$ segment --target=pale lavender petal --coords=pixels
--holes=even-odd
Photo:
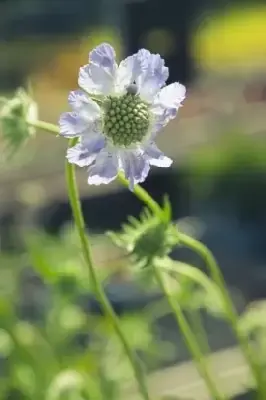
[[[178,110],[182,102],[185,98],[186,88],[181,84],[177,83],[173,83],[161,89],[155,98],[150,110],[152,112],[153,116],[152,137],[161,129],[168,124],[169,121],[175,118]]]
[[[103,135],[97,134],[90,137],[82,138],[80,143],[72,147],[67,150],[67,158],[69,162],[77,165],[81,167],[88,166],[92,164],[95,160],[100,151],[104,148],[105,144],[105,140]]]
[[[169,76],[169,71],[168,67],[165,66],[165,60],[161,58],[159,54],[152,54],[150,58],[150,66],[149,71],[151,71],[152,75],[154,75],[160,87],[163,87]]]
[[[118,162],[116,154],[111,152],[104,148],[98,155],[95,162],[93,166],[89,168],[89,172],[88,183],[93,185],[108,184],[116,178],[118,171]]]
[[[84,91],[80,90],[74,90],[76,91],[71,91],[68,98],[69,103],[73,110],[79,113],[80,117],[85,120],[88,121],[93,122],[97,120],[101,117],[101,110],[98,104],[89,97]]]
[[[86,148],[84,147],[79,143],[73,147],[68,149],[67,151],[67,155],[66,156],[69,162],[70,163],[78,165],[80,167],[88,166],[92,164],[91,163],[95,161],[97,154],[90,154]]]
[[[182,103],[185,98],[186,90],[185,86],[179,83],[173,83],[169,85],[168,85],[161,89],[159,93],[157,95],[154,101],[154,107],[157,108],[161,107],[163,113],[164,109],[168,109],[174,116],[175,111],[176,113],[179,107],[180,107]]]
[[[113,90],[114,86],[114,77],[105,69],[100,66],[91,63],[84,66],[80,68],[79,73],[78,83],[80,87],[90,94],[95,95],[106,95],[110,94]]]
[[[61,135],[67,138],[72,138],[78,136],[82,134],[87,130],[87,126],[86,122],[82,119],[80,117],[77,113],[73,112],[67,112],[60,115],[59,124],[60,135]]]
[[[133,73],[133,71],[135,67],[136,59],[136,55],[134,55],[128,57],[120,63],[119,67],[118,68],[115,87],[118,92],[125,90],[127,86],[134,82]]]
[[[137,84],[139,87],[139,91],[141,98],[149,102],[151,102],[162,86],[164,86],[167,79],[169,75],[169,70],[165,65],[164,61],[159,54],[153,54],[149,53],[148,58],[148,67],[146,72],[140,75],[137,80]]]
[[[121,166],[126,178],[129,182],[129,188],[132,192],[134,189],[134,185],[138,183],[143,182],[146,178],[149,172],[150,167],[148,159],[145,155],[142,150],[125,150],[120,152],[120,156]]]
[[[89,60],[90,62],[102,67],[112,75],[114,74],[117,68],[117,65],[115,60],[116,56],[114,48],[109,44],[107,43],[102,43],[102,44],[98,46],[91,51],[89,55]]]
[[[153,114],[153,118],[151,122],[150,130],[151,134],[150,136],[150,140],[152,140],[156,137],[157,133],[163,129],[168,123],[170,120],[174,118],[172,115],[172,109],[165,109],[161,106],[158,113],[156,114],[155,108],[151,110]]]
[[[148,64],[150,52],[148,50],[142,49],[137,53],[133,55],[128,57],[120,63],[117,71],[116,84],[116,89],[119,91],[124,90],[126,87],[135,82],[137,83],[140,77],[145,74],[148,68]]]
[[[154,142],[149,142],[144,149],[145,153],[148,157],[148,158],[150,165],[156,166],[158,167],[162,167],[166,168],[171,166],[172,162],[172,160],[163,154],[158,148]]]

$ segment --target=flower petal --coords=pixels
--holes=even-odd
[[[160,106],[158,114],[156,114],[154,113],[154,109],[152,109],[153,117],[151,120],[150,127],[149,132],[150,130],[150,135],[149,139],[152,140],[154,140],[157,135],[158,132],[164,128],[173,117],[172,117],[171,113],[168,112],[170,111],[161,107]]]
[[[147,144],[147,145],[144,149],[145,153],[148,157],[150,165],[156,166],[159,167],[163,167],[165,168],[170,167],[173,161],[162,153],[158,148],[154,142],[151,142]]]
[[[146,178],[149,172],[150,167],[149,162],[143,151],[139,150],[125,150],[120,152],[121,167],[124,172],[126,178],[129,182],[129,188],[132,192],[134,190],[134,186],[136,183],[143,182]]]
[[[156,97],[154,102],[154,106],[156,107],[160,106],[164,109],[172,110],[173,111],[177,112],[178,108],[180,107],[183,100],[185,99],[186,89],[184,85],[175,82],[162,88]]]
[[[169,71],[168,67],[165,66],[165,62],[163,58],[161,58],[159,54],[151,54],[150,59],[150,63],[149,72],[152,72],[157,81],[159,86],[163,87],[169,76]]]
[[[165,126],[166,126],[169,121],[175,118],[178,110],[181,104],[185,97],[186,89],[182,84],[177,83],[173,83],[161,89],[157,94],[152,105],[149,110],[153,113],[152,134],[153,138],[157,132]]]
[[[153,100],[155,96],[160,89],[165,83],[169,76],[169,71],[167,67],[165,67],[165,61],[161,58],[159,54],[153,54],[149,53],[147,56],[148,63],[148,67],[145,73],[139,76],[137,83],[139,87],[139,92],[142,99],[149,102]]]
[[[80,118],[80,116],[75,112],[66,112],[60,115],[59,124],[60,135],[61,135],[67,138],[72,138],[80,135],[84,133],[87,129],[88,128],[86,122]]]
[[[88,121],[94,122],[96,120],[100,118],[101,114],[101,110],[98,104],[89,97],[84,91],[80,90],[76,90],[70,92],[68,99],[70,105],[74,111],[78,112],[81,117]]]
[[[111,152],[104,148],[98,155],[95,162],[93,166],[89,168],[89,172],[88,183],[94,185],[107,184],[116,178],[118,171],[118,163],[116,154]]]
[[[90,94],[99,95],[106,95],[110,94],[113,90],[114,84],[114,77],[104,68],[98,65],[92,63],[84,66],[80,68],[79,73],[78,83],[80,87]]]
[[[139,85],[140,89],[139,90],[140,98],[149,103],[151,103],[156,95],[160,89],[157,78],[154,76],[147,76],[147,77],[142,85]]]
[[[99,66],[103,68],[112,75],[114,74],[117,68],[117,65],[115,60],[116,56],[114,48],[109,44],[107,43],[102,43],[102,44],[98,46],[91,51],[89,55],[89,62]]]
[[[139,88],[139,92],[144,101],[152,101],[155,95],[165,83],[169,75],[168,68],[164,64],[164,60],[157,54],[153,54],[145,49],[141,49],[135,54],[127,58],[120,63],[117,74],[117,83],[116,85],[119,90],[124,90],[129,85],[135,82]]]
[[[67,158],[69,162],[77,165],[81,167],[88,166],[92,164],[95,160],[100,151],[102,150],[105,145],[105,140],[103,135],[97,134],[89,138],[82,138],[80,143],[72,147],[67,150]]]
[[[118,91],[123,91],[129,85],[138,81],[139,77],[146,73],[148,66],[148,58],[149,54],[148,50],[142,49],[137,53],[133,55],[128,57],[120,63],[117,73],[116,82],[116,86]]]

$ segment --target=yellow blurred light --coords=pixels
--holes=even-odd
[[[255,7],[247,7],[243,9],[235,8],[228,10],[222,14],[210,17],[199,27],[192,41],[192,50],[195,58],[203,67],[212,69],[231,68],[237,68],[241,67],[248,68],[259,67],[264,66],[266,70],[266,6],[257,6]]]
[[[107,29],[102,27],[93,30],[91,33],[85,36],[71,40],[67,39],[63,42],[58,43],[56,52],[50,64],[44,69],[37,72],[38,80],[44,80],[48,85],[48,81],[53,88],[62,89],[68,89],[77,87],[77,81],[78,71],[80,67],[88,62],[88,54],[95,46],[103,42],[108,42],[115,48],[118,60],[121,56],[121,39],[118,32],[109,28]]]

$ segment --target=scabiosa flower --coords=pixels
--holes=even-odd
[[[119,170],[123,171],[129,182],[130,189],[133,190],[134,184],[145,181],[151,165],[159,167],[168,167],[172,164],[172,160],[164,155],[154,143],[157,133],[172,119],[176,116],[178,109],[185,97],[185,87],[179,83],[175,83],[165,86],[166,81],[169,75],[168,70],[159,54],[151,54],[148,50],[142,49],[135,54],[125,59],[118,65],[115,59],[115,51],[109,44],[103,43],[90,52],[88,64],[80,68],[78,82],[80,90],[70,92],[69,102],[73,111],[61,114],[59,123],[61,135],[67,138],[79,137],[78,143],[67,151],[67,160],[81,167],[88,167],[89,178],[87,183],[96,185],[109,183],[116,178]]]

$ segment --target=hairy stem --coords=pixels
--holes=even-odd
[[[131,364],[135,374],[135,376],[139,386],[139,390],[144,400],[150,400],[150,398],[147,387],[144,374],[140,363],[134,352],[128,342],[120,326],[119,320],[112,307],[99,280],[93,265],[91,249],[87,237],[83,215],[81,208],[76,180],[75,169],[75,165],[66,162],[66,175],[69,199],[71,206],[75,222],[79,235],[84,258],[89,271],[90,278],[94,288],[95,294],[101,305],[106,316],[110,321],[117,335]],[[70,140],[70,148],[75,143],[75,139]]]

